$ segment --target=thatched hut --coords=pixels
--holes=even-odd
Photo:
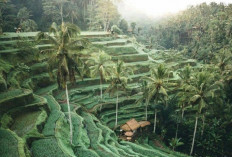
[[[124,124],[120,126],[121,132],[122,130],[122,135],[121,139],[131,141],[135,133],[138,128],[143,128],[151,124],[149,121],[142,121],[138,122],[134,119],[132,119],[128,121]]]

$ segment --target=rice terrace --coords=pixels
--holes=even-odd
[[[232,10],[232,3],[226,0],[216,1],[207,0],[193,1],[176,0],[172,1],[134,0],[41,0],[34,1],[26,0],[0,0],[0,157],[191,157],[232,157]]]

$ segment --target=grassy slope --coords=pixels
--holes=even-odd
[[[99,119],[93,114],[88,112],[97,112],[100,106],[98,101],[99,85],[99,79],[88,79],[84,82],[79,82],[77,87],[70,89],[70,95],[74,132],[73,145],[71,146],[69,142],[69,127],[67,119],[67,106],[65,102],[65,98],[64,91],[58,91],[56,85],[50,85],[52,81],[47,82],[43,85],[44,80],[47,79],[47,65],[43,63],[36,63],[31,68],[32,76],[24,80],[25,87],[34,89],[38,89],[35,93],[43,97],[46,101],[41,104],[36,103],[36,98],[30,99],[19,105],[22,107],[14,110],[15,105],[12,105],[13,111],[5,114],[4,118],[5,122],[4,126],[12,129],[15,133],[6,129],[1,130],[5,136],[0,136],[1,143],[0,156],[20,156],[28,156],[56,156],[60,157],[67,156],[94,157],[106,157],[110,156],[121,157],[151,157],[158,156],[156,157],[182,156],[167,150],[165,151],[148,146],[141,145],[128,142],[119,142],[118,138],[115,134],[109,127],[113,127],[115,119],[114,115],[115,101],[115,97],[110,97],[104,93],[105,102],[102,109],[102,113],[98,115]],[[99,32],[83,32],[82,35],[91,37],[92,40],[104,45],[97,47],[104,50],[111,55],[131,57],[134,56],[146,56],[147,54],[138,53],[132,44],[127,44],[126,39],[118,39],[110,38],[107,33]],[[144,107],[141,105],[136,105],[135,102],[138,96],[136,95],[128,97],[122,94],[120,97],[119,124],[122,124],[133,116],[140,121],[144,118]],[[135,57],[126,65],[134,67],[141,67],[137,70],[136,75],[132,76],[133,81],[129,85],[131,89],[136,89],[139,87],[136,82],[140,76],[147,75],[146,67],[151,64],[147,57],[142,57],[142,63],[140,58]],[[22,33],[18,34],[10,33],[0,37],[5,43],[9,44],[8,40],[16,39],[19,35],[23,37],[34,37],[36,33]],[[14,100],[21,92],[14,91],[6,97],[6,93],[0,94],[0,100],[11,100],[15,104]],[[14,143],[11,150],[19,150],[11,152],[7,148],[9,141]],[[28,153],[27,145],[30,147],[31,154]],[[19,114],[15,111],[23,110],[23,113]],[[152,111],[148,111],[149,115],[152,115]],[[13,113],[17,114],[16,118]],[[107,84],[103,86],[106,88]],[[38,88],[39,85],[43,87]],[[32,120],[27,121],[28,118]]]

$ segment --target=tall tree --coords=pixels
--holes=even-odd
[[[202,109],[206,108],[207,107],[214,96],[214,93],[222,90],[222,85],[219,81],[215,81],[214,79],[214,75],[213,77],[212,74],[203,71],[198,73],[197,74],[193,82],[193,84],[186,86],[186,90],[185,91],[191,96],[190,99],[189,103],[192,104],[194,108],[196,108],[197,111],[195,117],[195,124],[192,143],[190,154],[191,156],[193,152],[196,135],[197,127],[198,123],[198,119],[201,113],[202,113]]]
[[[149,91],[148,84],[147,82],[142,80],[141,85],[141,90],[142,94],[141,98],[139,98],[136,102],[137,104],[141,104],[141,103],[145,105],[145,119],[147,122],[148,118],[148,111],[149,99],[148,95],[149,97]]]
[[[163,66],[165,65],[160,64],[156,69],[152,71],[152,76],[150,77],[143,77],[143,81],[144,80],[148,82],[148,101],[153,100],[156,106],[155,107],[154,123],[154,127],[153,131],[155,134],[156,129],[157,115],[158,111],[157,108],[158,102],[164,102],[162,103],[166,105],[166,102],[168,98],[168,95],[166,89],[165,89],[167,85],[165,81],[167,78],[168,74],[167,69]]]
[[[98,0],[97,3],[98,7],[96,11],[96,17],[99,22],[102,23],[103,27],[104,32],[105,31],[109,30],[111,22],[112,23],[117,23],[119,16],[119,14],[117,8],[112,2],[113,1],[107,0]]]
[[[17,15],[17,17],[20,21],[20,24],[19,24],[24,32],[36,31],[37,29],[37,25],[34,20],[32,20],[30,19],[31,15],[29,11],[26,7],[24,7],[20,9]]]
[[[69,81],[73,83],[76,81],[75,74],[76,72],[82,79],[82,76],[83,66],[80,66],[82,62],[81,61],[79,55],[80,57],[80,50],[82,50],[85,46],[86,48],[87,43],[85,40],[80,38],[80,29],[75,25],[67,23],[63,23],[59,26],[58,26],[54,23],[53,23],[50,29],[50,34],[49,34],[42,32],[38,33],[37,38],[37,40],[46,39],[50,41],[52,45],[52,48],[44,51],[42,52],[47,52],[50,56],[48,62],[51,68],[51,69],[55,68],[59,69],[57,71],[57,82],[59,87],[61,88],[65,88],[68,108],[69,117],[70,131],[70,142],[72,145],[73,132],[72,127],[72,123],[70,107],[69,100],[68,91],[68,87],[67,82]]]
[[[96,17],[97,17],[97,7],[98,9],[97,3],[98,5],[97,1],[93,0],[91,0],[87,8],[87,21],[89,29],[90,30],[100,30],[101,25],[100,24]]]
[[[98,52],[100,53],[93,53],[90,58],[87,62],[88,64],[93,65],[90,68],[91,72],[91,76],[95,77],[98,76],[100,77],[100,99],[102,102],[103,98],[103,93],[102,84],[105,79],[106,82],[106,80],[110,75],[112,71],[112,65],[111,56],[110,56],[103,51]]]
[[[20,9],[17,15],[17,18],[19,18],[21,24],[24,20],[25,21],[28,20],[30,17],[31,16],[29,10],[25,7],[24,7]]]
[[[68,0],[51,0],[49,1],[43,0],[43,4],[44,14],[48,16],[57,22],[59,21],[64,22],[64,18],[65,18],[67,14],[64,14],[67,12],[63,9],[68,8],[64,6],[66,6],[71,2]]]
[[[125,33],[129,32],[128,31],[128,24],[126,20],[124,19],[122,19],[119,23],[119,28]]]
[[[13,29],[18,25],[17,14],[17,10],[14,4],[9,0],[5,1],[0,1],[0,34],[4,31],[12,32],[16,30]]]
[[[186,66],[185,66],[183,70],[181,70],[178,74],[181,79],[180,78],[179,86],[180,90],[177,95],[178,95],[179,100],[178,105],[180,107],[181,111],[181,115],[182,119],[184,118],[184,114],[185,110],[189,105],[189,101],[190,97],[186,91],[185,92],[185,87],[191,84],[192,78],[192,69],[190,65]]]
[[[133,73],[132,69],[129,68],[124,65],[124,62],[120,61],[118,61],[116,65],[113,68],[113,73],[111,74],[110,81],[111,82],[109,86],[106,91],[107,93],[108,91],[111,96],[114,95],[116,92],[117,97],[116,98],[116,112],[115,125],[115,129],[118,125],[118,107],[119,95],[119,91],[123,91],[126,92],[128,79],[130,74],[134,74]]]
[[[85,21],[87,13],[88,6],[89,4],[94,2],[94,0],[81,0],[81,5],[83,9],[82,8],[83,12],[83,17],[84,21]]]
[[[133,34],[134,33],[136,26],[136,22],[132,22],[130,25],[132,29]]]

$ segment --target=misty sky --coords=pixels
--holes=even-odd
[[[134,16],[132,15],[138,14],[145,15],[149,17],[158,17],[167,14],[171,13],[175,13],[181,10],[183,10],[187,8],[188,6],[193,5],[199,4],[205,2],[209,3],[212,2],[218,2],[216,3],[222,2],[228,4],[229,2],[232,3],[232,0],[123,0],[122,4],[120,5],[119,10],[123,17],[128,18],[130,18]]]

